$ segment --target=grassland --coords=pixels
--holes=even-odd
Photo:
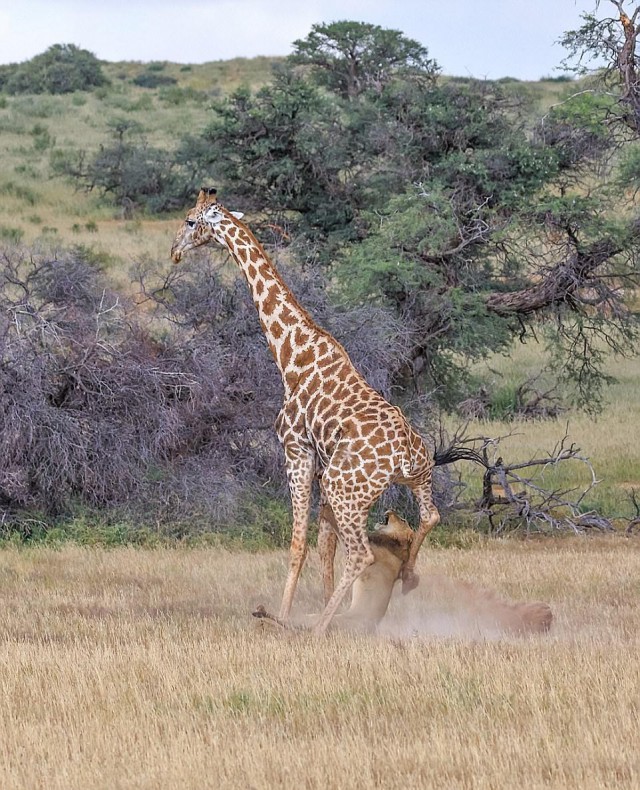
[[[634,540],[575,538],[543,542],[481,541],[466,550],[423,551],[420,568],[486,585],[513,599],[544,599],[552,605],[556,620],[550,635],[525,639],[488,639],[471,632],[455,636],[393,635],[393,622],[429,607],[423,589],[392,603],[390,636],[366,638],[335,634],[320,642],[307,635],[284,636],[256,625],[248,613],[258,601],[275,607],[287,564],[284,553],[229,553],[221,549],[62,549],[4,550],[0,555],[0,693],[1,697],[0,786],[13,789],[86,790],[97,788],[305,787],[394,788],[636,788],[640,783],[640,757],[636,742],[640,695],[639,640],[640,546]],[[318,610],[320,582],[314,555],[302,580],[298,603],[302,611]]]
[[[50,162],[52,150],[94,152],[109,139],[108,124],[115,119],[126,119],[137,124],[149,144],[171,149],[186,132],[201,132],[209,119],[211,102],[241,85],[258,87],[269,80],[274,59],[256,58],[214,62],[200,65],[158,64],[152,73],[176,79],[177,85],[150,89],[137,86],[130,81],[149,69],[149,63],[106,63],[105,72],[112,86],[90,93],[82,92],[60,96],[34,95],[0,97],[0,243],[22,242],[47,247],[82,245],[90,248],[113,268],[114,278],[123,285],[127,265],[141,258],[166,261],[168,246],[175,227],[175,218],[139,218],[134,221],[124,220],[121,210],[107,204],[95,194],[77,190],[69,181],[53,176]]]

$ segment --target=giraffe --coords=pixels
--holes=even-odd
[[[243,214],[227,210],[218,200],[214,188],[201,188],[196,202],[177,232],[170,255],[177,264],[188,250],[216,242],[228,250],[248,283],[265,337],[282,377],[285,399],[274,426],[285,453],[286,468],[292,504],[293,522],[288,571],[279,617],[288,620],[297,583],[307,552],[307,532],[313,480],[319,479],[321,496],[318,545],[322,568],[325,608],[314,630],[322,635],[354,580],[375,560],[365,531],[370,507],[392,482],[410,487],[419,505],[420,521],[403,573],[403,592],[408,592],[419,583],[414,569],[417,555],[426,534],[439,522],[439,514],[432,500],[433,459],[420,436],[410,427],[399,408],[388,403],[355,369],[344,348],[330,333],[318,326],[296,299],[254,235],[241,220]],[[346,557],[342,575],[334,589],[333,568],[337,537],[342,542]]]

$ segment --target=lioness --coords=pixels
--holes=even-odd
[[[392,511],[387,511],[387,523],[377,525],[368,536],[375,560],[353,583],[351,605],[347,612],[335,616],[330,627],[342,630],[370,633],[375,632],[387,611],[395,582],[401,577],[403,565],[408,559],[414,533],[406,521]],[[424,582],[430,603],[438,603],[438,599],[446,598],[448,616],[457,617],[464,623],[464,630],[475,634],[490,633],[513,634],[542,633],[548,631],[552,622],[552,612],[547,604],[540,602],[512,603],[501,599],[494,592],[468,583],[433,574]],[[297,624],[291,625],[270,614],[261,606],[253,612],[254,616],[278,625],[287,630],[308,630],[314,626],[320,615],[309,615]]]
[[[388,523],[378,524],[368,535],[370,544],[375,560],[355,581],[352,588],[352,598],[349,610],[334,617],[330,627],[344,630],[366,632],[374,632],[386,613],[395,583],[400,577],[403,565],[408,560],[414,533],[406,521],[390,510],[386,515]],[[300,624],[292,626],[284,623],[260,606],[253,613],[254,617],[262,618],[280,625],[285,628],[299,628],[305,630],[314,626],[320,615],[310,615]]]

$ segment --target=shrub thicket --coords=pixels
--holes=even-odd
[[[273,426],[282,398],[280,377],[270,355],[245,282],[222,275],[219,264],[200,256],[159,282],[140,271],[142,297],[136,305],[107,287],[104,277],[81,250],[50,257],[6,251],[0,267],[0,509],[7,514],[33,509],[54,516],[68,514],[79,506],[124,509],[130,518],[163,523],[175,530],[188,522],[190,529],[235,524],[252,501],[287,500],[284,467]],[[326,283],[317,271],[298,276],[288,271],[294,289],[322,323],[344,340],[353,358],[374,385],[391,395],[391,370],[406,349],[406,332],[386,311],[368,307],[347,314],[332,307],[327,298]]]
[[[46,51],[23,63],[0,66],[0,89],[10,94],[29,93],[42,93],[59,94],[92,89],[107,84],[107,79],[103,73],[100,61],[89,51],[70,44],[57,44],[49,47]]]

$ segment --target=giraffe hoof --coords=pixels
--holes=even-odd
[[[414,571],[410,570],[403,573],[402,578],[402,594],[406,595],[417,587],[419,583],[419,575],[414,572]]]

